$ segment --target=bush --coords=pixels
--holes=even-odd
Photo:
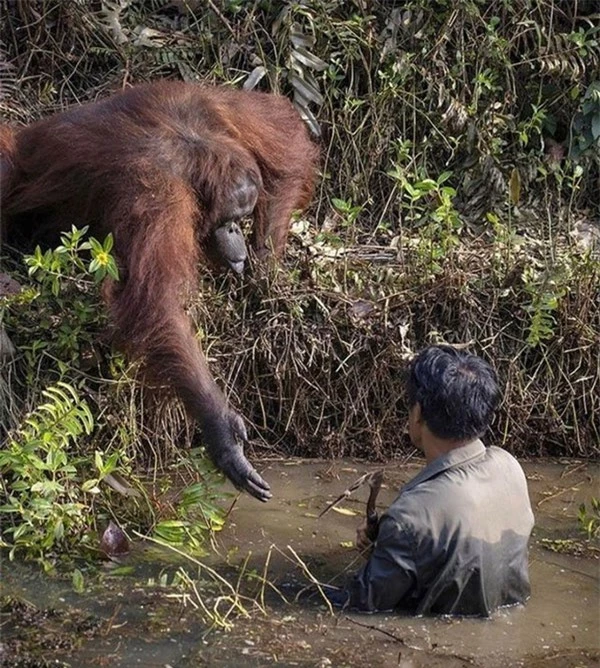
[[[9,548],[12,559],[17,552],[36,559],[50,569],[57,558],[98,551],[98,535],[111,517],[118,517],[123,526],[149,533],[167,542],[199,550],[209,531],[222,527],[222,509],[216,504],[221,478],[197,448],[179,459],[178,478],[163,476],[159,471],[160,460],[153,462],[158,483],[154,484],[145,471],[143,440],[138,423],[146,413],[135,379],[135,370],[126,367],[122,358],[112,352],[101,334],[106,329],[106,314],[99,301],[98,284],[106,278],[119,279],[110,236],[102,243],[85,236],[87,230],[74,228],[62,235],[60,247],[42,252],[38,246],[33,255],[25,257],[28,275],[34,282],[20,293],[0,299],[4,324],[20,355],[3,370],[12,405],[1,425],[4,441],[0,457],[0,511],[3,517],[0,545]],[[177,494],[173,502],[157,499],[156,485],[164,495]],[[170,411],[153,412],[157,425]],[[164,438],[176,440],[172,431],[163,429]],[[26,281],[17,268],[14,274]],[[182,432],[179,418],[176,431]]]

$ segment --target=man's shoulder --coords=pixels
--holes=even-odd
[[[406,529],[415,524],[419,525],[423,522],[424,512],[428,515],[438,514],[439,510],[444,509],[452,495],[448,489],[448,485],[440,479],[432,479],[420,484],[410,489],[402,490],[384,514]]]
[[[413,518],[418,517],[421,523],[423,516],[423,511],[426,507],[428,515],[448,515],[463,507],[466,501],[473,502],[473,496],[483,489],[501,489],[507,484],[513,484],[515,492],[526,489],[525,475],[519,462],[508,451],[496,446],[487,446],[482,456],[476,460],[470,460],[456,466],[446,469],[414,486],[403,489],[388,509],[387,514],[396,521],[406,525],[410,524]]]
[[[515,457],[506,450],[500,447],[491,445],[486,448],[486,457],[488,461],[494,464],[502,466],[519,474],[524,474],[521,465]]]
[[[505,449],[501,447],[492,445],[486,447],[486,450],[489,455],[517,462],[516,458]]]

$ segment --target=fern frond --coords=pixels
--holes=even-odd
[[[25,446],[32,441],[40,438],[47,443],[54,441],[64,447],[68,443],[84,434],[88,435],[92,432],[94,425],[94,420],[87,402],[81,398],[75,388],[64,382],[59,381],[56,385],[48,388],[41,393],[48,401],[39,406],[25,418],[20,428],[9,439],[9,445],[17,448]]]

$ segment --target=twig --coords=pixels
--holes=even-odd
[[[407,643],[404,639],[386,630],[379,627],[361,622],[344,615],[344,619],[354,624],[363,628],[369,629],[383,634],[391,638],[395,641],[400,643],[404,646],[411,649],[422,651],[425,651],[421,648],[417,647],[413,647]]]
[[[564,488],[553,494],[546,496],[538,502],[536,507],[540,507],[543,503],[549,500],[556,498],[569,491],[576,491],[578,487],[568,487]]]
[[[312,574],[304,562],[290,545],[286,546],[294,556],[297,561],[300,565],[305,574],[310,581],[316,586],[327,606],[331,615],[334,615],[334,611],[331,603],[327,597],[323,590],[322,585]]]

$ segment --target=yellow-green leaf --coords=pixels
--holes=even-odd
[[[347,508],[339,507],[333,507],[332,510],[340,514],[350,516],[355,516],[359,514],[357,512]]]
[[[84,580],[83,575],[79,569],[74,569],[72,576],[72,582],[74,590],[78,593],[82,593],[84,590]]]
[[[517,205],[519,203],[521,191],[521,181],[519,171],[515,166],[511,173],[509,190],[510,188],[510,200],[513,205]]]

